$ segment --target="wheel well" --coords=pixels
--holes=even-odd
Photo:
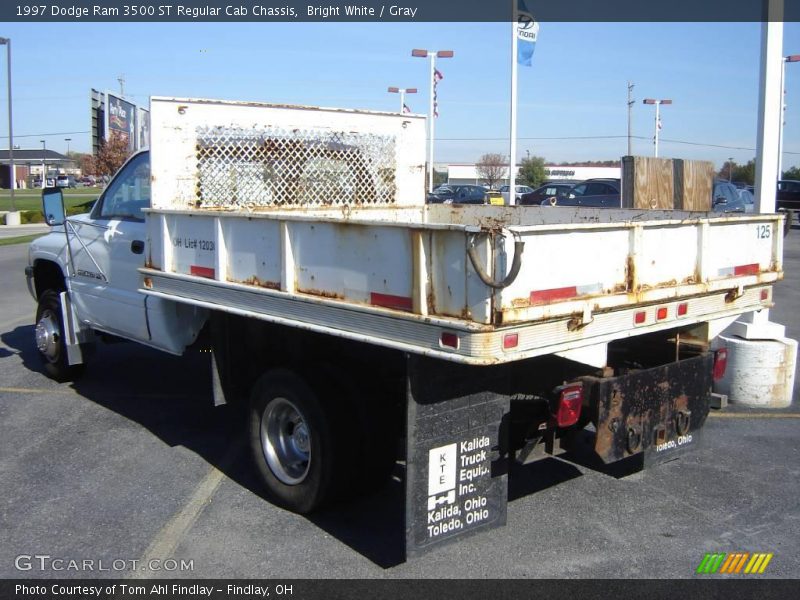
[[[49,289],[57,291],[62,291],[66,289],[64,276],[60,267],[55,262],[44,260],[37,260],[34,264],[34,276],[35,290],[37,299],[41,296],[43,292]]]

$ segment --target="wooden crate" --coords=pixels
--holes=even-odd
[[[638,209],[657,209],[662,210],[674,208],[674,192],[673,161],[669,159],[635,156],[624,156],[622,160],[622,207]]]
[[[675,208],[692,211],[710,211],[712,207],[712,195],[713,181],[715,173],[714,164],[709,161],[687,160],[675,159],[674,167]]]

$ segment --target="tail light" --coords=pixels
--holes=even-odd
[[[581,408],[583,400],[583,388],[581,384],[573,384],[560,388],[558,407],[555,416],[558,427],[568,427],[577,423],[580,417]]]
[[[727,367],[728,353],[727,347],[717,350],[714,354],[713,377],[713,381],[719,381],[724,375]]]

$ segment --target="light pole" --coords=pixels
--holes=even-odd
[[[650,98],[642,100],[644,104],[656,105],[655,120],[654,149],[654,157],[658,157],[658,143],[659,131],[661,127],[660,116],[660,105],[668,105],[672,104],[672,99],[653,99]]]
[[[428,191],[432,193],[433,187],[434,157],[434,136],[435,126],[434,122],[435,118],[434,113],[434,96],[435,58],[453,58],[454,52],[450,50],[429,51],[425,49],[412,49],[412,57],[430,58],[430,88],[429,111],[429,178]]]
[[[39,140],[43,147],[42,168],[42,178],[41,187],[43,190],[46,186],[46,144],[45,140]]]
[[[636,101],[632,97],[632,92],[635,86],[632,82],[627,82],[627,105],[628,109],[627,114],[627,155],[632,157],[631,131],[632,129],[632,107]]]
[[[12,91],[11,66],[11,42],[10,38],[0,37],[0,45],[5,45],[7,52],[7,77],[8,99],[8,120],[9,142],[9,159],[10,181],[10,203],[12,212],[16,212],[15,200],[16,177],[13,153],[13,146]]]
[[[782,165],[783,143],[783,129],[785,117],[786,104],[785,101],[785,67],[786,63],[800,62],[800,55],[790,55],[782,58],[781,69],[781,90],[780,97],[781,107],[780,124],[778,136],[778,178],[782,180]]]
[[[405,88],[389,87],[388,90],[389,93],[400,93],[400,112],[401,114],[405,112],[405,94],[416,94],[418,90],[415,88]]]
[[[65,142],[67,143],[67,147],[66,154],[69,159],[69,150],[70,146],[71,138],[65,138]]]

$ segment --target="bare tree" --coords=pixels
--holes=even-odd
[[[109,139],[101,143],[97,155],[93,157],[92,164],[87,164],[86,167],[93,171],[95,175],[102,176],[104,175],[111,176],[118,170],[131,154],[128,145],[128,140],[123,136],[116,134],[112,134]]]
[[[507,159],[504,155],[496,153],[490,153],[482,155],[476,166],[476,170],[479,177],[491,188],[495,188],[496,184],[507,177],[508,169],[507,170],[508,163]]]

